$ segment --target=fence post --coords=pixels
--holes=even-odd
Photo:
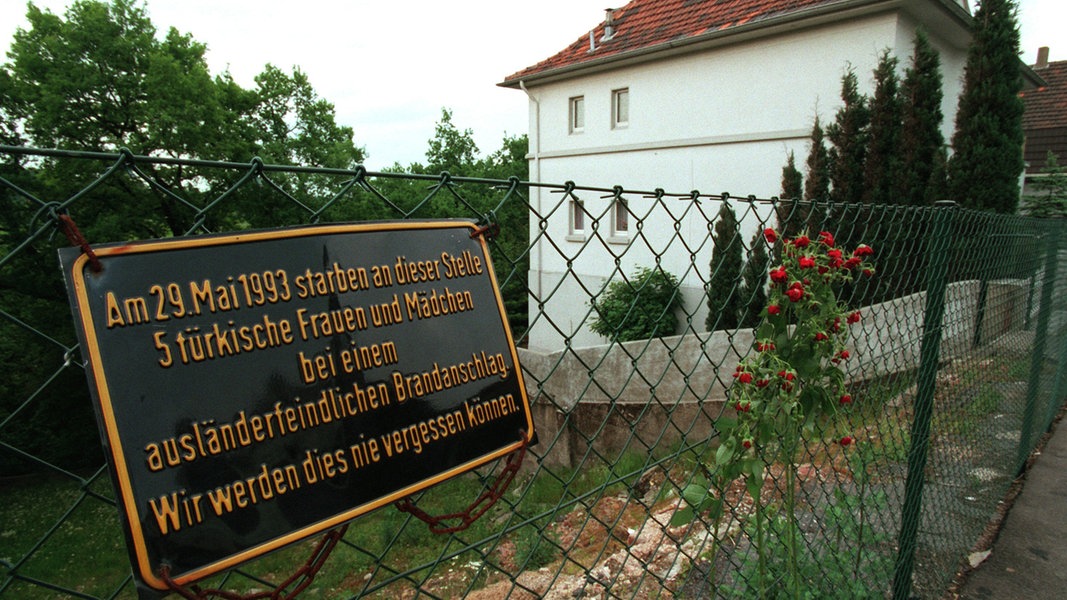
[[[1047,232],[1047,252],[1044,270],[1037,324],[1035,330],[1034,348],[1029,376],[1025,407],[1023,413],[1021,431],[1016,464],[1017,472],[1023,469],[1032,448],[1032,441],[1036,408],[1040,385],[1042,367],[1045,359],[1053,292],[1055,286],[1059,247],[1058,236]]]
[[[1067,336],[1065,336],[1061,343],[1060,354],[1056,375],[1052,387],[1052,391],[1044,417],[1044,428],[1047,430],[1052,424],[1060,408],[1062,401],[1067,395],[1067,376],[1065,376],[1065,370],[1067,370]]]
[[[937,202],[933,215],[933,223],[925,245],[928,264],[925,307],[914,415],[910,433],[911,442],[908,454],[908,468],[897,555],[892,585],[894,600],[905,600],[910,594],[918,525],[921,520],[921,507],[936,378],[938,367],[947,282],[947,275],[956,203],[949,201]]]
[[[1054,340],[1060,339],[1059,358],[1051,394],[1046,411],[1044,425],[1046,430],[1051,426],[1063,402],[1067,397],[1067,336],[1055,335],[1050,334]],[[1056,281],[1053,285],[1053,295],[1059,299],[1059,306],[1064,316],[1060,317],[1056,334],[1063,332],[1067,324],[1063,323],[1063,319],[1067,314],[1067,304],[1062,293],[1057,295],[1057,287],[1061,290],[1067,288],[1067,282]],[[1057,240],[1067,234],[1067,227],[1060,226],[1050,234]],[[1060,243],[1057,243],[1058,254],[1057,259],[1057,266],[1064,258]]]

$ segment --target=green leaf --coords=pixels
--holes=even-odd
[[[707,485],[689,484],[682,490],[681,495],[687,504],[692,507],[700,507],[706,500],[710,494]]]
[[[763,478],[755,478],[750,476],[746,478],[745,484],[748,494],[752,497],[755,502],[759,502],[760,493],[763,485]]]
[[[775,327],[771,320],[765,320],[757,329],[755,333],[755,339],[762,339],[775,338]]]
[[[773,338],[777,348],[780,350],[789,346],[790,341],[789,338],[788,330],[782,330],[776,334]]]
[[[716,451],[715,461],[716,465],[724,465],[730,462],[733,458],[735,454],[734,446],[735,444],[734,440],[730,438],[723,443]]]
[[[752,459],[745,461],[745,472],[753,478],[762,484],[763,478],[763,461],[756,459]]]
[[[794,357],[793,364],[794,368],[802,379],[817,379],[821,374],[821,362],[817,353],[809,344],[798,345],[799,354]]]
[[[774,423],[768,420],[764,420],[759,423],[757,436],[759,439],[766,440],[775,438]]]
[[[723,512],[724,503],[722,498],[715,498],[711,503],[709,509],[709,517],[713,520],[718,520],[722,516]]]
[[[805,414],[814,414],[816,407],[821,407],[822,402],[826,397],[826,392],[821,386],[808,386],[801,392],[800,399],[800,403]]]
[[[727,435],[733,431],[736,427],[738,422],[736,418],[724,417],[716,420],[714,427],[723,434]]]
[[[673,514],[670,523],[670,527],[677,527],[691,523],[695,517],[695,511],[691,506],[687,506],[680,509]]]

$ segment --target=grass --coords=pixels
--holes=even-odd
[[[117,512],[113,504],[83,491],[79,483],[71,480],[41,477],[35,480],[26,478],[4,485],[0,490],[0,539],[3,543],[0,555],[5,567],[0,585],[3,596],[29,599],[66,597],[18,579],[10,579],[14,566],[19,577],[57,583],[73,592],[95,596],[109,596],[124,588],[128,592],[118,597],[134,597],[132,587],[127,580],[129,565]],[[87,491],[110,497],[110,485],[106,479],[99,479],[89,485]]]
[[[534,570],[562,559],[562,551],[546,531],[549,524],[570,510],[578,498],[618,495],[635,482],[650,459],[647,453],[626,452],[609,465],[602,457],[591,468],[542,470],[539,477],[518,476],[502,500],[466,530],[451,536],[437,536],[424,524],[388,505],[350,523],[346,536],[301,598],[330,598],[350,596],[377,587],[397,573],[415,571],[410,576],[415,582],[430,576],[430,566],[445,560],[449,568],[434,570],[435,580],[443,570],[451,573],[435,584],[439,595],[452,596],[485,583],[498,570]],[[116,506],[82,491],[79,482],[54,478],[25,479],[0,485],[0,559],[4,560],[0,578],[0,598],[48,599],[68,596],[18,578],[42,581],[92,597],[136,598],[136,593],[129,579],[130,567]],[[255,559],[230,572],[200,582],[201,587],[225,589],[243,593],[267,588],[289,576],[308,559],[318,539],[314,538]],[[416,499],[419,508],[431,514],[450,514],[471,504],[492,477],[473,472],[435,486]],[[100,477],[88,490],[106,498],[112,495],[109,480]],[[395,597],[394,585],[387,585],[371,597]],[[494,561],[495,569],[481,568],[485,560]]]

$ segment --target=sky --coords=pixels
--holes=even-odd
[[[425,161],[425,151],[444,107],[453,111],[453,123],[461,129],[470,129],[483,156],[500,148],[504,136],[526,133],[528,125],[527,98],[520,90],[497,87],[505,77],[558,52],[604,20],[604,7],[625,5],[625,0],[545,0],[194,0],[146,0],[148,14],[161,35],[171,26],[207,45],[207,61],[213,75],[228,70],[242,87],[254,87],[253,79],[268,62],[287,71],[296,66],[306,73],[318,94],[335,105],[337,123],[353,127],[356,142],[370,154],[364,164],[371,170]],[[1067,3],[1063,0],[1019,0],[1022,59],[1032,65],[1040,46],[1050,46],[1050,60],[1067,60],[1067,41],[1062,32],[1067,19]],[[25,26],[26,1],[0,0],[0,44],[6,53],[16,28]],[[35,4],[61,16],[72,0],[35,0]]]

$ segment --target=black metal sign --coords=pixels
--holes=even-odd
[[[88,258],[74,247],[60,253],[116,486],[135,572],[149,587],[167,589],[159,574],[164,565],[177,583],[188,583],[341,523],[512,452],[532,439],[533,427],[527,396],[486,246],[471,222],[441,221],[326,226],[152,242],[97,248],[101,272],[90,270]]]

